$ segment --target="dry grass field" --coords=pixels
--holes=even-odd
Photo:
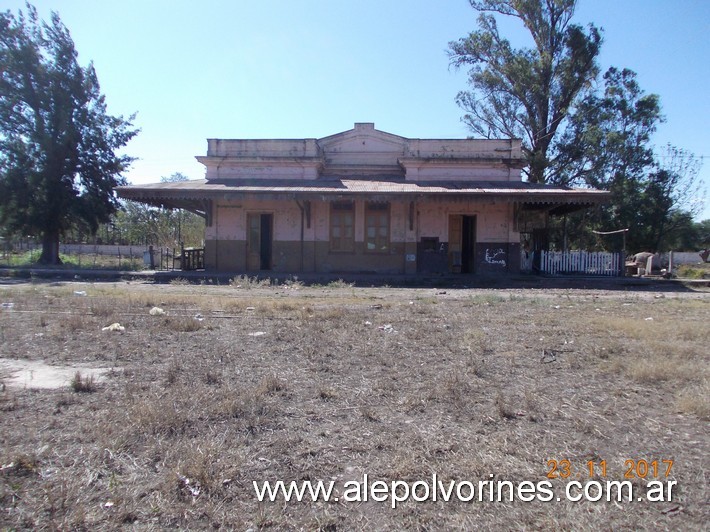
[[[297,283],[269,287],[243,278],[230,286],[130,283],[0,283],[0,381],[0,529],[91,530],[126,528],[350,530],[357,529],[706,529],[710,514],[708,497],[710,394],[710,293],[701,291],[503,290],[356,288],[343,283],[308,288]],[[627,460],[674,461],[668,478],[659,467],[658,480],[677,482],[671,502],[543,501],[402,502],[393,510],[388,502],[258,502],[251,482],[318,480],[344,482],[368,478],[386,481],[457,480],[543,481],[550,471],[549,460],[570,460],[571,478],[550,480],[558,496],[569,479],[590,480],[587,463],[607,462],[606,478],[596,469],[594,480],[624,480]],[[32,372],[18,385],[12,369],[22,362],[78,372],[61,387],[45,388]],[[645,479],[631,479],[638,490],[655,476],[650,471]],[[104,368],[102,378],[89,376],[89,369]],[[102,331],[116,321],[124,331]]]

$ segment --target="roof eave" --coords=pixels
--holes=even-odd
[[[276,187],[260,189],[249,188],[235,189],[172,189],[139,187],[116,187],[117,194],[121,198],[144,202],[156,205],[168,203],[172,201],[196,201],[208,199],[241,200],[251,197],[274,199],[319,199],[348,197],[359,198],[369,198],[374,196],[392,199],[402,198],[407,200],[418,199],[476,199],[514,202],[532,205],[593,205],[603,203],[610,199],[611,193],[604,191],[573,191],[561,190],[557,191],[535,190],[471,190],[429,191],[406,190],[400,191],[375,190],[371,191],[345,189],[335,190],[327,190],[315,188],[311,190],[291,190]]]

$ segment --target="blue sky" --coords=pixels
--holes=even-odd
[[[111,113],[127,115],[137,111],[136,125],[143,129],[125,151],[139,158],[127,176],[132,183],[150,183],[178,171],[192,178],[203,178],[203,167],[193,158],[206,152],[206,138],[288,138],[321,137],[352,128],[354,122],[374,122],[377,129],[408,137],[463,138],[470,134],[460,120],[462,113],[453,101],[458,91],[466,88],[467,72],[449,69],[446,45],[475,29],[477,15],[466,0],[207,0],[203,2],[172,0],[123,0],[115,2],[67,0],[36,0],[41,18],[49,19],[50,10],[56,10],[74,38],[82,65],[93,59]],[[708,141],[710,67],[710,2],[706,0],[579,0],[575,21],[582,24],[592,23],[604,29],[604,43],[600,60],[603,70],[612,65],[636,70],[641,88],[660,95],[666,122],[660,126],[653,143],[660,146],[668,142],[704,157],[700,176],[706,190],[710,187],[710,148]],[[512,20],[501,25],[515,46],[527,44],[525,31]],[[4,0],[2,9],[24,8],[24,1]],[[706,201],[699,219],[710,218],[710,202]]]

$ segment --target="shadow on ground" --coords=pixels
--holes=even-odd
[[[698,291],[710,287],[710,280],[663,279],[658,278],[570,276],[545,276],[529,274],[505,275],[483,275],[469,274],[447,275],[404,275],[369,273],[276,273],[262,272],[254,274],[240,272],[170,271],[131,271],[75,269],[27,268],[0,268],[0,284],[13,284],[26,282],[71,281],[114,282],[118,280],[160,283],[169,283],[179,280],[193,284],[208,285],[226,285],[236,277],[245,275],[260,280],[270,280],[272,285],[297,281],[306,286],[326,285],[339,281],[358,287],[416,288],[448,288],[465,289],[469,288],[506,289],[559,289],[684,292]]]

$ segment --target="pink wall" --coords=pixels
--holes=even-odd
[[[506,202],[494,203],[484,203],[472,201],[424,201],[415,202],[414,230],[409,230],[409,201],[390,202],[390,238],[392,242],[417,242],[422,237],[438,237],[441,242],[448,241],[448,229],[449,215],[463,214],[477,216],[476,224],[477,230],[476,241],[481,242],[519,242],[519,235],[513,228],[513,205]],[[300,241],[301,229],[301,212],[295,201],[245,201],[238,202],[217,201],[213,226],[206,229],[206,240],[246,240],[246,215],[251,212],[274,213],[274,241]],[[313,202],[311,204],[311,228],[304,227],[304,241],[329,241],[329,229],[330,206],[328,202]],[[364,241],[364,200],[357,200],[355,204],[355,241]]]
[[[519,234],[513,230],[512,220],[513,206],[507,203],[485,203],[469,201],[452,201],[437,203],[421,203],[417,205],[418,216],[417,227],[417,241],[421,237],[437,237],[442,241],[448,241],[448,224],[450,215],[476,215],[477,234],[476,238],[478,242],[519,242]]]

